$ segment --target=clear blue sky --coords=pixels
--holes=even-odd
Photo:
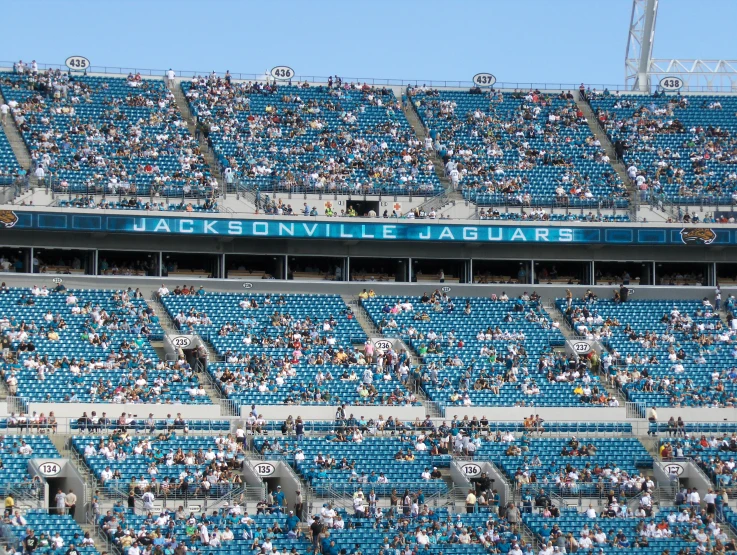
[[[491,72],[502,82],[623,84],[623,65],[631,6],[631,0],[268,0],[253,1],[187,0],[57,0],[53,1],[19,0],[6,2],[3,7],[4,24],[0,39],[2,61],[22,60],[63,64],[68,55],[85,55],[94,65],[139,68],[259,73],[281,63],[293,67],[298,75],[450,80],[469,80],[477,72]],[[737,0],[661,0],[656,31],[655,57],[737,59],[737,42],[732,31],[737,20]]]

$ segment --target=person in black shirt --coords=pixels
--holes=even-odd
[[[30,554],[34,552],[38,545],[38,539],[35,535],[34,531],[31,528],[27,528],[27,536],[23,542],[25,549],[25,553]]]
[[[310,525],[310,529],[312,536],[312,543],[315,550],[317,550],[319,545],[319,538],[321,533],[323,529],[323,526],[320,520],[318,515],[315,515],[314,522]]]

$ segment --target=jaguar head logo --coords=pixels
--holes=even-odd
[[[685,228],[681,230],[681,237],[684,244],[697,244],[708,245],[714,242],[716,238],[716,234],[714,230],[707,228]]]
[[[6,228],[12,228],[16,224],[18,220],[18,216],[13,211],[9,210],[0,210],[0,224]]]

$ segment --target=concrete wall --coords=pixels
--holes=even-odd
[[[653,474],[659,484],[675,485],[680,489],[686,487],[691,488],[696,487],[702,499],[709,489],[714,489],[714,485],[705,473],[694,463],[689,460],[680,459],[678,460],[663,461],[655,460],[653,468]],[[671,482],[670,475],[671,468],[678,476],[677,482]]]
[[[711,408],[683,407],[677,408],[657,408],[658,420],[661,422],[667,422],[671,416],[676,419],[680,416],[686,423],[693,422],[720,422],[724,421],[733,422],[737,421],[737,408]]]
[[[77,502],[74,517],[75,521],[81,524],[86,523],[86,515],[89,508],[85,503],[87,485],[83,477],[68,459],[31,459],[28,463],[28,472],[31,477],[38,476],[45,482],[49,479],[53,479],[57,485],[67,494],[71,488],[77,497]],[[51,488],[46,485],[45,490],[45,507],[54,506],[54,499],[57,492],[57,488]],[[49,473],[46,469],[53,468],[59,470]]]
[[[57,418],[78,418],[86,411],[88,415],[95,410],[100,417],[104,411],[113,423],[124,412],[128,414],[136,415],[137,420],[145,420],[151,412],[155,418],[165,418],[170,414],[174,417],[180,412],[185,419],[208,419],[217,418],[222,414],[220,405],[149,404],[123,404],[101,403],[39,403],[31,402],[28,407],[28,413],[35,411],[48,415],[52,410]]]
[[[299,416],[306,420],[329,421],[334,420],[338,405],[256,405],[256,411],[268,420],[284,421],[289,414],[295,418]],[[345,411],[347,416],[353,415],[357,418],[362,416],[368,419],[376,419],[380,414],[387,418],[391,416],[404,420],[413,420],[418,417],[424,419],[426,412],[423,406],[346,406]],[[241,406],[241,414],[245,417],[251,412],[251,405]]]
[[[538,414],[546,421],[608,422],[621,421],[626,419],[625,407],[496,407],[447,407],[445,411],[445,418],[450,419],[455,415],[462,417],[466,415],[470,418],[474,416],[480,418],[485,416],[491,421],[505,421],[520,422],[531,414]]]
[[[203,285],[207,291],[240,292],[244,294],[288,293],[357,295],[365,288],[371,288],[379,295],[408,295],[421,296],[423,292],[439,288],[440,283],[347,282],[253,280],[251,289],[245,290],[243,280],[186,279],[187,284]],[[564,298],[566,289],[570,289],[575,297],[582,297],[589,288],[602,298],[612,297],[613,286],[528,285],[495,284],[491,285],[465,284],[451,284],[450,296],[488,297],[493,293],[506,292],[510,297],[534,290],[538,292],[544,301],[553,301],[557,298]],[[164,283],[171,289],[183,283],[183,278],[94,276],[65,275],[63,284],[68,288],[95,288],[116,289],[139,286],[147,298]],[[704,287],[634,286],[634,299],[673,299],[694,300],[713,295],[712,288]],[[52,275],[9,274],[0,274],[0,281],[4,281],[9,287],[30,287],[35,284],[53,287]],[[721,292],[724,299],[730,294],[737,294],[737,287],[724,287]]]

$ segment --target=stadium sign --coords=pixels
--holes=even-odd
[[[273,79],[279,80],[283,80],[287,81],[293,78],[295,74],[294,70],[287,66],[277,66],[271,69],[270,74]]]
[[[387,340],[378,340],[374,342],[374,347],[378,350],[386,351],[392,349],[392,345],[391,341]]]
[[[465,476],[470,477],[474,477],[481,474],[481,467],[477,464],[473,464],[469,463],[462,466],[462,471]]]
[[[258,475],[264,477],[270,476],[274,474],[276,470],[275,466],[272,463],[261,462],[255,465],[255,469]]]
[[[666,76],[660,80],[659,84],[660,88],[666,91],[673,91],[680,90],[684,86],[684,82],[680,77],[670,76]]]
[[[445,293],[449,293],[451,291],[451,287],[449,286],[445,286],[441,288],[441,292]]]
[[[510,224],[483,224],[471,225],[415,222],[400,220],[390,223],[368,219],[350,222],[330,220],[315,221],[209,218],[163,217],[128,215],[89,214],[70,211],[64,212],[39,212],[34,210],[0,211],[0,231],[9,230],[64,231],[90,233],[123,233],[179,236],[183,235],[291,239],[309,239],[478,243],[532,243],[630,245],[688,245],[694,248],[721,245],[737,245],[737,228],[722,227],[713,228],[651,227],[621,225],[601,226],[569,225],[564,227]]]
[[[669,475],[673,474],[677,476],[681,476],[684,473],[685,469],[683,465],[676,463],[670,463],[663,467],[664,472]]]
[[[70,70],[77,71],[87,71],[91,65],[90,61],[86,57],[80,56],[70,56],[65,60],[65,64]]]
[[[55,462],[42,462],[38,467],[39,471],[43,476],[48,477],[52,477],[56,476],[60,474],[62,469],[61,465]]]
[[[489,87],[493,86],[496,82],[496,77],[489,73],[479,73],[473,76],[472,80],[475,85],[481,87]]]
[[[572,346],[573,350],[576,354],[583,355],[588,353],[591,349],[591,345],[586,341],[576,341],[572,342]]]
[[[176,336],[171,340],[174,347],[181,348],[183,349],[189,347],[192,343],[192,338],[185,336]]]
[[[57,284],[61,284],[63,281],[63,279],[59,277],[56,277],[52,279],[52,282]]]

